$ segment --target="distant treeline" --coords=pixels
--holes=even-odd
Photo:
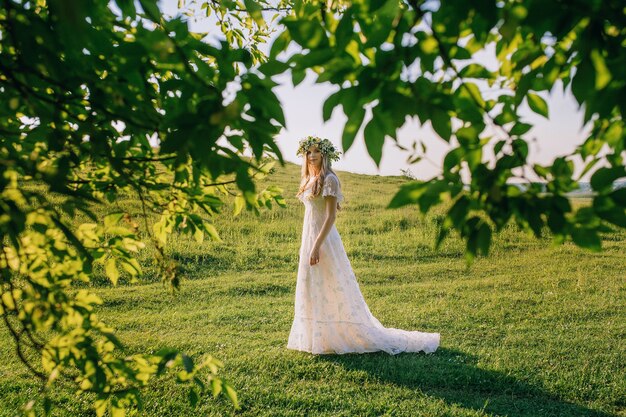
[[[589,182],[579,182],[579,188],[566,194],[572,195],[587,194],[593,194],[593,190]],[[621,180],[613,182],[613,190],[617,189],[626,188],[626,180]],[[523,191],[527,189],[530,184],[520,183],[518,184],[510,184],[518,187],[519,189]],[[547,191],[546,183],[534,183],[540,185],[542,193]]]

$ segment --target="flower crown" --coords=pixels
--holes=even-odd
[[[315,145],[320,151],[325,156],[332,161],[336,161],[340,159],[341,152],[337,151],[332,143],[329,139],[324,138],[324,139],[314,136],[308,136],[301,140],[300,139],[297,155],[305,155],[309,148],[311,146]]]

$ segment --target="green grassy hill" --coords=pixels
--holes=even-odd
[[[258,217],[246,211],[234,219],[227,210],[215,222],[224,243],[198,243],[184,236],[174,236],[168,249],[180,263],[185,277],[180,293],[172,295],[154,278],[150,248],[140,256],[148,274],[140,284],[121,283],[113,288],[99,275],[91,288],[106,301],[97,313],[116,330],[129,353],[156,350],[166,345],[180,348],[195,356],[209,353],[226,362],[223,374],[236,387],[243,410],[235,414],[226,399],[206,399],[194,410],[187,405],[187,392],[172,385],[159,384],[146,391],[144,416],[213,416],[237,414],[243,416],[585,416],[626,416],[626,233],[620,232],[605,240],[603,253],[586,252],[569,243],[554,248],[549,237],[539,241],[511,226],[495,238],[490,257],[477,259],[469,269],[463,256],[463,243],[455,236],[448,238],[438,252],[432,248],[443,208],[421,217],[414,206],[391,211],[384,208],[405,178],[369,176],[338,172],[346,199],[336,223],[362,291],[373,314],[388,327],[441,333],[441,348],[434,354],[315,356],[285,349],[293,315],[293,301],[301,233],[303,208],[295,196],[299,181],[299,166],[289,164],[264,181],[284,187],[288,208],[265,211]],[[11,416],[38,388],[15,358],[12,342],[1,327],[0,338],[0,416]],[[77,397],[71,390],[58,390],[56,415],[73,416],[94,415],[88,397]],[[118,203],[138,213],[137,202],[130,198]]]

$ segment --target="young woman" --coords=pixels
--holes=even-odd
[[[288,341],[287,348],[318,354],[337,354],[382,351],[392,354],[403,352],[433,352],[439,347],[440,333],[427,333],[386,328],[372,315],[362,295],[339,235],[334,225],[336,214],[343,199],[339,179],[331,168],[331,160],[339,160],[339,154],[329,140],[310,136],[300,141],[298,155],[303,154],[300,190],[297,195],[305,206],[305,210],[295,297],[295,315]]]

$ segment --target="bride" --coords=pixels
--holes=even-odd
[[[397,354],[401,352],[433,352],[439,347],[440,333],[425,333],[384,327],[371,313],[362,295],[334,222],[343,197],[339,180],[331,168],[331,160],[339,160],[339,154],[329,140],[310,136],[299,142],[298,155],[302,154],[304,159],[302,166],[301,183],[297,196],[304,204],[305,210],[295,297],[295,315],[288,341],[287,348],[318,354],[336,354],[384,351],[390,354]]]

